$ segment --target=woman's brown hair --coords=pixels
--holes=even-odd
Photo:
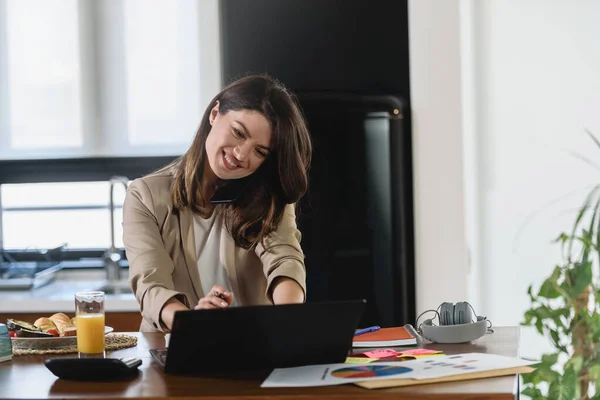
[[[219,101],[219,113],[224,114],[230,111],[248,110],[260,112],[270,124],[272,131],[272,150],[266,159],[253,175],[251,182],[244,190],[241,196],[232,204],[216,206],[215,212],[223,215],[226,227],[238,246],[248,249],[260,242],[263,238],[276,229],[282,218],[286,204],[297,203],[308,189],[308,170],[311,161],[312,145],[305,119],[293,96],[281,83],[266,75],[256,75],[242,78],[231,83],[212,99],[204,114],[194,140],[188,151],[171,165],[174,170],[174,183],[172,189],[172,195],[175,208],[180,209],[188,207],[195,213],[200,214],[204,200],[200,191],[206,155],[205,143],[211,128],[209,120],[211,110]]]

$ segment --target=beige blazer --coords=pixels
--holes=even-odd
[[[160,313],[167,300],[175,297],[192,309],[204,295],[197,266],[192,212],[188,209],[178,212],[174,210],[171,194],[172,176],[170,172],[160,172],[136,180],[129,186],[124,204],[123,225],[123,235],[129,266],[129,281],[140,307],[142,318],[141,331],[165,331],[166,327],[160,323]],[[294,206],[288,205],[278,229],[267,237],[264,242],[249,250],[237,247],[231,235],[223,228],[221,234],[220,259],[227,270],[234,294],[240,306],[272,304],[270,286],[276,277],[288,277],[298,282],[306,294],[304,255],[300,246],[301,235],[296,226]]]

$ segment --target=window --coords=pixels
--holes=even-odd
[[[186,150],[194,136],[205,108],[210,100],[221,88],[221,73],[218,0],[105,0],[0,0],[0,249],[47,248],[66,243],[70,249],[105,249],[110,245],[109,176],[122,175],[134,178],[163,166]],[[115,238],[117,248],[122,246],[121,228],[123,187],[116,187]]]
[[[8,88],[6,92],[9,108],[8,131],[11,132],[8,148],[13,150],[15,155],[34,153],[37,149],[76,148],[83,146],[81,104],[82,96],[80,75],[79,52],[80,45],[77,29],[79,23],[76,0],[60,0],[58,4],[41,0],[7,0],[6,5],[6,42],[7,76]]]
[[[103,1],[77,0],[0,0],[0,121],[8,121],[0,126],[0,160],[76,157],[105,157],[179,155],[187,149],[197,129],[204,109],[221,86],[220,59],[217,0],[125,0]]]
[[[1,229],[4,249],[39,249],[52,248],[65,243],[69,249],[100,249],[107,248],[111,245],[109,198],[109,182],[71,182],[65,183],[8,184],[0,186],[1,209]],[[122,236],[122,206],[125,195],[125,188],[121,185],[115,185],[113,196],[115,208],[114,214],[115,244],[118,248],[123,247]]]
[[[168,145],[174,141],[178,143],[187,143],[199,122],[202,116],[204,100],[208,103],[209,99],[203,99],[200,92],[188,89],[202,87],[200,80],[200,54],[197,10],[193,2],[153,0],[130,0],[125,2],[124,38],[126,59],[125,64],[126,88],[128,111],[127,116],[130,145],[137,146]],[[171,60],[182,60],[176,64]]]

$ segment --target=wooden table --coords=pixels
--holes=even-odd
[[[224,378],[183,377],[164,374],[161,368],[153,362],[148,349],[164,347],[164,335],[155,333],[137,333],[130,333],[139,337],[138,346],[131,348],[112,352],[107,355],[112,358],[137,357],[143,360],[139,374],[131,380],[123,382],[96,383],[59,380],[43,365],[44,359],[57,356],[14,356],[12,361],[0,363],[0,399],[91,398],[124,398],[137,399],[153,397],[168,399],[180,398],[219,399],[230,398],[263,400],[287,398],[296,400],[313,399],[388,399],[404,397],[414,399],[514,399],[518,386],[518,377],[512,376],[398,388],[369,390],[350,384],[338,386],[303,388],[275,388],[263,389],[259,387],[266,374],[261,373]],[[518,356],[519,327],[498,327],[495,332],[470,344],[452,345],[427,344],[422,347],[442,350],[447,354],[470,352],[482,352],[513,356]]]

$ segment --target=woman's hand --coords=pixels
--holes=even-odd
[[[219,285],[215,285],[206,296],[200,299],[198,303],[194,308],[195,310],[202,309],[209,309],[226,308],[230,306],[233,300],[233,293],[229,292],[223,287]]]
[[[171,332],[175,311],[189,310],[190,309],[174,297],[166,302],[161,311],[160,322],[163,327],[166,327],[166,331]]]

